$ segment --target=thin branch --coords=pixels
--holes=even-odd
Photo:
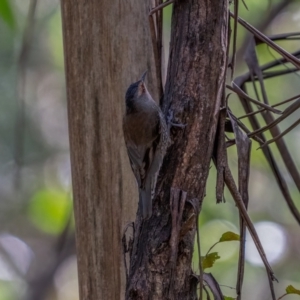
[[[300,124],[300,119],[299,119],[284,131],[280,134],[272,139],[266,142],[258,148],[262,148],[276,141],[285,135],[293,129]]]
[[[200,290],[199,295],[199,299],[202,300],[203,294],[203,287],[204,289],[203,280],[203,268],[201,258],[200,238],[199,223],[199,221],[197,217],[196,224],[197,242],[198,249],[199,263],[199,274],[200,272],[199,279],[199,284]],[[197,215],[199,216],[199,211]]]
[[[290,194],[287,184],[283,175],[282,175],[274,156],[269,147],[261,148],[271,169],[272,170],[278,185],[287,204],[292,214],[298,223],[300,225],[300,214]],[[238,84],[243,87],[248,79],[249,77],[249,72],[235,79]],[[248,119],[254,129],[259,129],[260,127],[257,120],[254,116]],[[249,102],[240,99],[243,106],[246,112],[251,112],[252,108]],[[259,137],[262,142],[259,143],[263,144],[266,141],[264,136],[261,133]]]
[[[152,43],[152,47],[154,56],[155,64],[156,77],[158,81],[159,94],[159,98],[161,98],[162,94],[162,85],[161,66],[161,58],[159,52],[160,54],[158,47],[157,40],[153,15],[149,15],[148,17],[149,21],[149,25]]]
[[[234,71],[235,69],[236,55],[237,33],[237,27],[238,23],[237,21],[239,5],[239,0],[234,0],[234,14],[235,16],[234,21],[233,38],[233,53],[231,61],[231,66],[232,70],[231,75],[231,80],[233,77]],[[230,22],[229,23],[230,25]]]
[[[285,119],[294,112],[300,107],[300,99],[299,99],[292,104],[284,111],[282,115],[272,122],[263,127],[256,130],[249,134],[247,135],[250,137],[261,133],[265,131],[270,129],[278,124],[283,120]]]
[[[295,67],[300,68],[300,60],[276,44],[269,38],[254,27],[247,22],[242,19],[243,18],[238,17],[238,22],[249,31],[257,38],[269,45],[269,46],[275,50],[280,54],[288,61],[294,65]],[[230,16],[234,18],[234,14],[230,11]]]
[[[203,285],[203,288],[206,294],[207,300],[210,300],[211,299],[208,291],[205,285]]]
[[[285,75],[291,74],[292,73],[299,72],[299,69],[295,68],[289,68],[287,69],[276,71],[263,72],[263,79],[267,79],[280,76]]]
[[[283,40],[299,40],[300,38],[300,32],[294,32],[290,33],[286,33],[280,34],[269,36],[269,37],[272,41]]]
[[[277,114],[281,114],[282,112],[266,104],[254,99],[250,97],[241,89],[233,81],[232,85],[234,86],[227,85],[225,86],[229,89],[233,91],[237,94],[244,99],[254,103],[259,106],[264,107],[265,109]]]
[[[267,27],[273,21],[275,17],[283,11],[288,5],[294,1],[295,0],[284,0],[277,4],[274,4],[273,8],[270,10],[268,10],[268,15],[264,15],[264,17],[259,19],[260,23],[257,25],[257,29],[263,32]],[[249,36],[249,34],[246,34],[241,46],[237,54],[238,59],[241,59],[243,55],[248,44]]]
[[[246,210],[247,210],[249,199],[248,188],[250,169],[251,140],[247,136],[240,128],[238,121],[228,108],[228,116],[230,119],[235,137],[237,150],[238,160],[238,189],[243,201]],[[245,222],[242,217],[241,213],[239,211],[240,225],[240,246],[238,266],[238,272],[236,288],[237,294],[237,300],[241,299],[243,281],[244,277],[245,253],[246,231],[246,226]]]
[[[163,3],[152,9],[149,13],[149,15],[151,15],[167,6],[173,3],[174,1],[175,0],[170,0],[168,1],[167,1]]]
[[[278,300],[282,299],[287,295],[289,294],[287,293],[284,294],[277,299]]]
[[[242,216],[252,237],[255,244],[263,262],[266,268],[267,272],[269,272],[272,278],[272,280],[277,280],[274,275],[274,273],[267,259],[261,243],[258,236],[256,231],[244,205],[243,200],[234,181],[233,177],[230,170],[228,166],[225,169],[225,180],[226,184],[229,189]]]
[[[266,110],[265,108],[261,108],[261,109],[252,112],[241,116],[236,119],[240,120],[241,120],[241,119],[255,115],[258,113],[260,113]],[[276,104],[275,104],[270,107],[275,107],[280,106],[287,103],[292,101],[300,97],[300,95],[297,95],[293,97],[285,100]]]
[[[297,220],[300,218],[300,214],[297,211],[290,195],[286,184],[275,161],[268,147],[263,149],[267,149],[264,153],[274,173],[285,198],[290,208]],[[255,61],[248,67],[250,68],[249,72],[244,75],[240,76],[234,80],[239,87],[243,87],[242,90],[246,90],[245,83],[251,81],[255,88],[254,81],[255,79],[253,73],[259,74],[263,71],[273,67],[277,66],[286,62],[286,59],[282,58],[282,59],[273,61],[261,67],[258,66],[258,60],[254,57]],[[296,166],[291,156],[283,139],[278,139],[276,143],[281,156],[288,170],[300,192],[300,175]],[[262,115],[267,125],[275,121],[273,115],[267,111]],[[280,131],[277,125],[272,127],[270,131],[273,137],[273,138],[280,134]],[[254,116],[249,118],[250,121],[254,129],[259,129],[260,127],[257,121]],[[243,106],[248,113],[253,111],[252,107],[244,101],[242,101]],[[293,55],[298,57],[300,55],[300,51],[293,52]],[[256,55],[254,51],[247,54],[251,56]],[[258,100],[259,98],[258,93],[255,89],[256,94]],[[266,94],[264,97],[264,101],[266,101]],[[261,138],[265,141],[264,137],[262,135]],[[253,49],[253,46],[248,47]],[[283,73],[281,71],[277,73]]]

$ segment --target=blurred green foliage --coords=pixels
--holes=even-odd
[[[49,20],[48,33],[49,37],[48,41],[49,43],[49,47],[54,50],[52,50],[52,62],[56,68],[57,67],[60,70],[64,71],[64,57],[62,39],[61,21],[61,17],[58,13],[53,15],[53,17]]]
[[[72,207],[72,203],[70,198],[68,194],[62,190],[58,190],[50,189],[48,190],[40,190],[35,193],[31,199],[28,205],[28,217],[39,229],[44,231],[48,233],[56,235],[62,232],[65,227],[71,212]]]
[[[12,8],[10,3],[9,0],[1,0],[0,3],[0,17],[11,29],[15,29],[16,24]]]
[[[0,282],[0,300],[12,300],[17,299],[18,295],[16,292],[15,288],[14,288],[13,284],[6,283],[4,282]]]

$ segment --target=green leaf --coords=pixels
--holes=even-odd
[[[61,16],[59,12],[58,12],[54,14],[53,14],[51,18],[49,20],[49,31],[48,36],[51,47],[49,50],[51,53],[52,58],[51,58],[56,67],[63,69],[64,67],[64,57],[63,44],[62,31]]]
[[[13,299],[17,299],[18,295],[15,287],[8,281],[1,280],[0,297],[1,300],[3,299],[7,299],[11,300]]]
[[[214,264],[217,259],[220,259],[220,255],[219,257],[218,252],[212,252],[214,253],[210,253],[204,257],[201,258],[203,270],[209,268],[211,268]]]
[[[59,234],[64,228],[66,224],[67,218],[69,215],[72,203],[70,198],[67,193],[63,191],[46,189],[44,190],[40,190],[36,192],[30,201],[28,208],[28,215],[33,224],[41,230],[50,234]]]
[[[235,298],[226,296],[224,296],[224,300],[235,300]]]
[[[289,285],[286,289],[287,294],[295,294],[300,295],[300,290],[298,289],[297,289],[291,285]]]
[[[11,6],[9,0],[0,0],[0,16],[7,25],[12,29],[14,29],[16,24],[15,25],[15,20]]]
[[[225,232],[220,239],[219,242],[234,241],[238,241],[240,240],[240,236],[237,234],[233,232],[229,231],[227,232]]]

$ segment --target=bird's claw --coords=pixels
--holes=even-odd
[[[188,124],[180,124],[179,122],[179,124],[171,122],[169,124],[173,127],[185,128],[187,125]]]
[[[170,127],[175,127],[184,128],[188,125],[187,124],[173,123],[172,120],[174,115],[173,111],[169,110],[169,114],[167,116],[167,122],[169,130],[172,128]]]

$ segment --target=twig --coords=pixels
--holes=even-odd
[[[242,130],[243,128],[243,131],[249,135],[251,133],[249,129],[239,120],[233,115],[230,116],[237,122],[237,123]],[[254,140],[261,144],[265,142],[261,139],[261,138],[257,136],[252,136],[254,137],[250,137]],[[236,143],[235,140],[230,140],[230,146],[235,143]]]
[[[264,31],[266,28],[276,16],[284,10],[293,0],[284,0],[279,3],[274,5],[274,7],[270,10],[268,10],[269,13],[266,17],[264,14],[264,18],[260,18],[260,24],[257,25],[257,29],[261,31]],[[248,44],[249,35],[246,34],[241,46],[238,51],[237,54],[238,59],[241,59],[242,55],[243,55]]]
[[[156,35],[154,22],[153,17],[152,15],[149,15],[149,25],[151,37],[153,53],[154,54],[155,68],[156,77],[158,81],[159,89],[159,99],[162,95],[162,86],[161,67],[161,61],[158,48]]]
[[[236,142],[238,158],[238,189],[243,201],[246,210],[247,210],[249,199],[248,191],[248,187],[250,168],[251,141],[243,131],[241,130],[237,120],[228,108],[228,116],[231,122]],[[242,288],[244,275],[245,253],[245,243],[246,227],[245,222],[242,217],[241,212],[239,212],[240,226],[240,246],[238,266],[238,272],[236,288],[237,294],[237,300],[241,299]]]
[[[272,170],[283,196],[291,212],[296,220],[300,225],[300,214],[297,208],[294,203],[285,180],[271,151],[269,146],[262,148],[264,154],[267,160],[269,165]],[[299,174],[295,165],[291,157],[283,140],[276,141],[279,151],[288,170],[297,186],[300,186]],[[245,84],[250,81],[252,81],[250,72],[248,72],[234,79],[234,82],[241,88],[245,91]],[[280,60],[273,61],[264,65],[259,68],[264,71],[277,66],[280,64],[287,62],[285,58],[281,58]],[[249,102],[245,101],[240,97],[241,102],[244,108],[247,113],[254,112]],[[256,130],[260,128],[259,124],[255,116],[248,118],[254,130]],[[264,144],[266,140],[262,134],[258,135],[262,141],[260,144]],[[298,50],[293,53],[294,56],[300,56],[300,51]],[[274,132],[275,136],[281,133],[276,134],[277,128]],[[269,125],[270,121],[265,122]]]
[[[241,116],[236,119],[240,120],[247,117],[255,115],[258,113],[260,113],[266,110],[265,108],[261,108],[261,109],[252,112]],[[292,101],[300,97],[300,95],[297,95],[293,97],[278,103],[271,106],[271,107],[275,108],[274,107],[280,106],[287,103]]]
[[[149,13],[149,15],[151,15],[167,6],[173,3],[174,1],[175,0],[170,0],[168,1],[167,1],[163,3],[152,9]]]
[[[224,295],[223,295],[220,287],[218,283],[212,275],[211,273],[204,273],[203,275],[203,279],[206,283],[207,285],[210,289],[214,297],[214,300],[222,300],[224,299]]]
[[[234,81],[232,84],[234,86],[227,85],[225,86],[229,89],[233,91],[238,94],[238,95],[244,99],[254,103],[259,106],[264,107],[265,109],[277,114],[281,114],[281,111],[277,110],[270,106],[252,98],[247,95],[243,90],[238,87]]]
[[[243,200],[234,181],[233,177],[230,170],[228,166],[225,169],[225,181],[228,188],[231,193],[236,204],[241,214],[252,237],[258,251],[265,266],[267,272],[272,280],[271,282],[270,280],[270,287],[272,295],[274,290],[273,283],[272,281],[277,280],[271,267],[267,259],[261,243],[251,220],[248,215],[247,211],[244,205]],[[274,296],[272,300],[275,300]]]
[[[270,144],[274,142],[282,137],[289,132],[299,124],[300,124],[300,119],[298,119],[298,120],[284,131],[280,134],[273,138],[274,139],[269,140],[259,147],[258,149],[265,147],[265,146]]]
[[[278,300],[282,299],[283,298],[287,295],[289,294],[287,293],[284,294],[277,299]]]
[[[282,55],[285,59],[294,65],[295,67],[300,68],[300,60],[295,57],[285,50],[276,44],[269,38],[262,33],[254,27],[242,19],[243,18],[238,17],[238,22],[249,31],[253,34],[259,39],[267,44],[272,48]],[[233,13],[229,12],[231,17],[235,17]]]
[[[207,256],[210,252],[216,245],[220,243],[220,241],[218,241],[212,245],[207,252],[206,255]]]
[[[207,290],[205,285],[203,285],[203,288],[206,294],[207,300],[210,300],[211,299],[209,294],[208,290]]]
[[[231,66],[232,70],[231,75],[231,80],[233,77],[234,72],[235,68],[236,56],[236,52],[237,34],[237,26],[238,22],[237,21],[239,4],[239,0],[234,0],[234,16],[235,14],[234,22],[233,39],[233,53],[231,61]],[[230,25],[230,22],[229,23]]]
[[[300,107],[300,99],[299,99],[292,104],[284,111],[282,115],[272,122],[263,127],[256,130],[247,135],[250,137],[259,134],[265,131],[270,129],[275,126],[294,112]]]
[[[199,274],[200,272],[199,279],[199,289],[200,287],[199,295],[199,299],[202,300],[203,294],[203,286],[204,288],[203,281],[203,270],[201,258],[201,252],[200,237],[199,226],[198,221],[199,223],[198,217],[196,221],[197,241],[198,252],[199,260]],[[199,216],[199,211],[197,215]]]

